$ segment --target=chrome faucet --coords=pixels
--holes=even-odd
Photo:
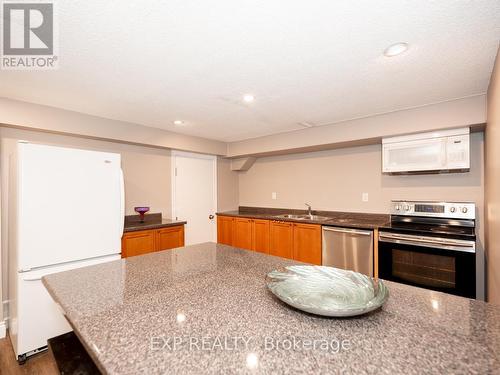
[[[311,205],[307,203],[304,204],[308,207],[308,215],[311,216],[312,216],[312,212]]]

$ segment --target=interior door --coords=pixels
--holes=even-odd
[[[179,220],[183,220],[187,221],[185,228],[185,244],[188,245],[199,243],[216,241],[216,231],[215,214],[217,205],[216,198],[216,157],[211,155],[194,154],[174,152],[172,156],[173,160],[173,217]]]

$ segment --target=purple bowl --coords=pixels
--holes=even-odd
[[[134,207],[135,212],[136,212],[143,215],[144,214],[150,210],[150,207]]]
[[[150,207],[134,207],[135,212],[139,213],[140,217],[140,222],[143,223],[144,221],[144,214],[150,210]]]

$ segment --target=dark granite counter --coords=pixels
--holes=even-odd
[[[174,226],[183,225],[187,223],[186,221],[173,220],[169,219],[163,219],[161,213],[152,213],[150,214],[146,214],[144,222],[140,222],[140,218],[139,215],[129,215],[125,217],[124,233],[128,232],[139,231],[144,230],[157,229]]]
[[[287,214],[307,214],[306,210],[281,209],[277,208],[244,207],[240,207],[238,211],[229,211],[216,213],[217,215],[237,217],[243,217],[259,219],[285,221],[324,225],[365,229],[375,229],[390,224],[390,215],[382,214],[357,213],[329,211],[323,211],[313,210],[313,214],[323,216],[329,217],[329,220],[299,220],[293,219],[277,218],[276,215]]]
[[[297,262],[213,243],[207,243],[139,256],[43,277],[43,283],[65,312],[76,333],[100,369],[107,374],[220,373],[315,373],[460,374],[468,373],[487,374],[500,372],[500,308],[482,302],[389,282],[390,298],[381,309],[364,316],[345,319],[325,318],[301,312],[284,304],[268,291],[265,284],[265,275],[271,270]]]

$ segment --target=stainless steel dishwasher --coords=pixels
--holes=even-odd
[[[369,230],[363,230],[335,227],[331,227],[323,226],[322,247],[322,264],[325,266],[330,266],[344,269],[351,270],[365,274],[369,276],[373,276],[373,231]]]

